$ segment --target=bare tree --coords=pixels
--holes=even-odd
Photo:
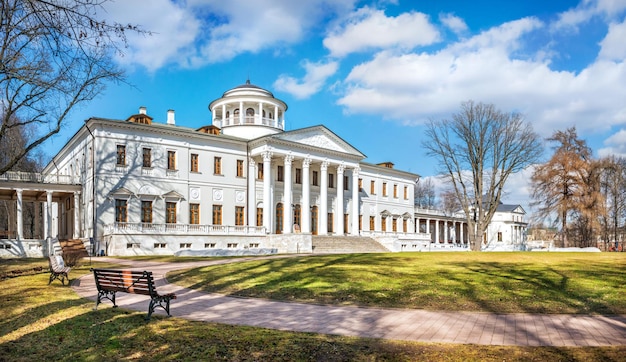
[[[457,212],[461,210],[461,206],[456,194],[456,192],[452,189],[447,189],[442,191],[440,195],[440,204],[439,206],[442,211],[443,209],[445,216],[452,216]]]
[[[428,178],[420,178],[416,185],[415,192],[415,205],[420,208],[429,209],[433,209],[435,206],[436,196],[435,187],[432,179]]]
[[[582,199],[587,191],[586,184],[586,178],[590,174],[592,152],[584,140],[578,139],[576,128],[570,128],[565,131],[557,131],[548,141],[555,143],[554,154],[547,163],[537,166],[534,171],[531,181],[533,186],[533,206],[538,206],[537,215],[546,218],[556,213],[561,224],[561,246],[567,246],[568,218],[574,210],[580,210]]]
[[[481,251],[481,241],[500,201],[505,184],[510,175],[523,169],[537,161],[542,153],[541,140],[519,113],[506,113],[496,109],[494,105],[469,101],[462,104],[460,112],[453,115],[451,119],[429,122],[426,131],[427,140],[424,145],[430,155],[437,159],[441,167],[440,172],[451,185],[467,218],[471,249],[477,251]]]
[[[613,156],[609,156],[601,160],[602,167],[601,184],[601,189],[605,202],[606,213],[600,217],[603,230],[603,239],[605,243],[605,248],[611,242],[615,243],[615,248],[617,249],[620,236],[619,232],[623,225],[626,214],[626,158]]]
[[[103,90],[106,82],[123,80],[123,73],[112,63],[112,57],[126,45],[126,31],[144,33],[134,25],[110,24],[97,16],[102,12],[102,5],[109,0],[0,0],[0,90],[2,94],[0,101],[0,142],[13,129],[33,126],[38,130],[33,138],[28,140],[24,148],[0,164],[0,175],[12,168],[27,154],[59,131],[73,108],[80,104],[91,100]]]

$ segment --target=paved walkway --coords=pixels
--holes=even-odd
[[[419,310],[367,308],[339,306],[326,306],[246,298],[240,298],[196,291],[167,283],[164,276],[167,271],[233,262],[233,259],[196,262],[170,263],[142,262],[99,257],[98,260],[128,265],[133,269],[153,271],[160,292],[175,292],[178,298],[171,302],[170,312],[174,316],[191,320],[250,326],[293,331],[426,342],[495,345],[544,346],[607,346],[626,345],[626,316],[551,315],[529,314],[503,314],[460,312],[443,312]],[[120,307],[147,312],[149,302],[146,296],[119,293],[115,299]],[[93,275],[87,275],[73,281],[72,288],[83,297],[95,300],[97,295]],[[158,309],[154,314],[162,314],[162,310]]]

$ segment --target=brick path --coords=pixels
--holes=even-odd
[[[626,315],[606,316],[546,314],[502,314],[463,312],[443,312],[419,310],[368,308],[337,306],[326,306],[248,298],[238,298],[196,291],[168,283],[164,278],[165,273],[172,270],[233,262],[232,259],[198,262],[168,263],[142,262],[98,257],[98,261],[107,261],[128,265],[133,269],[153,271],[160,292],[175,292],[178,298],[171,302],[171,315],[191,320],[261,327],[281,330],[426,342],[495,345],[544,346],[607,346],[626,345]],[[149,299],[145,296],[120,293],[115,298],[120,307],[147,312]],[[80,296],[95,300],[97,295],[92,273],[73,281],[72,287]],[[164,313],[159,309],[154,314]],[[105,301],[104,306],[111,305]]]

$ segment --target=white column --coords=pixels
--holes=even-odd
[[[263,103],[261,102],[259,102],[258,107],[258,115],[259,123],[257,123],[263,125],[263,112],[262,114],[263,108]]]
[[[320,226],[319,235],[326,235],[328,232],[328,169],[329,161],[324,161],[321,165],[321,171],[320,194],[320,212],[318,216],[320,220],[319,219]]]
[[[430,233],[430,219],[426,219],[426,224],[425,231],[426,233]]]
[[[243,101],[240,101],[239,106],[239,124],[244,124],[245,111],[243,108]]]
[[[283,229],[283,233],[288,234],[292,233],[293,227],[293,211],[292,206],[293,202],[292,197],[292,162],[294,157],[291,155],[287,155],[289,156],[285,156],[284,163],[284,210]]]
[[[256,163],[251,156],[248,160],[248,220],[247,225],[251,227],[256,227],[256,176],[255,169]]]
[[[447,220],[444,220],[444,237],[443,239],[444,243],[447,243],[449,239],[449,225]]]
[[[16,189],[17,202],[16,203],[16,210],[17,216],[16,214],[17,228],[17,240],[22,240],[23,238],[23,209],[22,204],[23,202],[22,198],[22,194],[23,190],[21,189]]]
[[[337,191],[336,214],[336,223],[335,234],[339,235],[343,235],[344,233],[344,180],[343,181],[345,165],[339,165],[337,168]]]
[[[310,199],[310,165],[311,159],[307,158],[303,160],[302,167],[302,194],[301,217],[301,233],[311,233],[311,219],[310,210],[311,206]]]
[[[266,229],[266,233],[272,233],[271,220],[271,214],[273,209],[272,205],[271,194],[271,160],[272,154],[269,152],[265,152],[262,154],[263,158],[263,225]]]
[[[274,115],[273,120],[274,124],[273,125],[274,127],[278,127],[278,106],[275,106],[274,109]]]
[[[435,242],[438,243],[440,242],[439,233],[439,220],[435,220]]]
[[[351,234],[357,236],[355,235],[359,235],[360,202],[359,197],[359,171],[360,171],[359,167],[355,167],[352,171],[352,178],[353,176],[352,185],[352,226],[351,230],[352,230]]]
[[[227,124],[226,111],[226,104],[223,104],[222,107],[222,117],[221,126],[225,126],[223,125]]]
[[[75,239],[80,237],[80,221],[79,206],[80,192],[74,192],[74,214],[73,212],[74,220],[73,237],[71,238]]]
[[[460,233],[459,239],[459,243],[463,244],[464,242],[464,223],[462,222],[461,221],[460,226],[459,235]]]

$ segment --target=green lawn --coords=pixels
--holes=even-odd
[[[330,255],[244,262],[169,273],[168,278],[170,282],[201,290],[245,297],[253,297],[313,303],[457,311],[462,310],[507,313],[527,312],[538,313],[626,314],[626,300],[624,293],[626,278],[626,253],[411,253]]]
[[[144,321],[145,313],[111,308],[107,303],[93,312],[94,302],[79,298],[68,286],[63,286],[57,281],[48,286],[48,274],[43,271],[0,280],[0,306],[2,310],[0,321],[0,361],[38,361],[42,360],[81,361],[155,360],[172,361],[219,360],[230,361],[506,361],[623,361],[626,347],[580,348],[479,346],[404,342],[298,333],[189,321],[174,317],[167,318],[160,314],[154,315],[151,322]],[[307,285],[316,285],[319,275],[328,275],[327,268],[345,263],[350,268],[341,273],[333,271],[339,279],[354,273],[352,280],[358,280],[364,269],[347,260],[369,261],[372,274],[384,274],[385,279],[404,276],[407,272],[405,263],[422,263],[426,270],[433,268],[436,260],[443,264],[455,265],[464,259],[469,273],[496,273],[485,264],[503,262],[517,264],[522,256],[515,254],[488,255],[469,253],[465,254],[402,255],[336,256],[259,261],[241,265],[240,283],[248,275],[272,274],[274,279],[281,274],[278,270],[262,272],[260,268],[289,266],[302,277],[308,273]],[[617,271],[624,272],[624,260],[609,254],[595,255],[548,256],[542,254],[536,262],[537,266],[547,263],[560,273],[569,274],[553,265],[559,260],[567,266],[577,258],[591,267],[614,265]],[[0,271],[20,269],[26,270],[46,264],[44,259],[31,259],[15,263],[0,262]],[[73,279],[89,272],[89,264],[73,269],[69,276]],[[377,260],[392,262],[383,273],[376,264]],[[616,272],[613,277],[623,282],[623,274]],[[222,265],[210,272],[215,273],[228,266]],[[113,265],[93,263],[98,267],[109,267]],[[499,275],[517,274],[500,270]],[[441,278],[448,278],[451,274],[443,273]],[[361,280],[357,285],[371,285]],[[231,281],[222,284],[234,285]]]

